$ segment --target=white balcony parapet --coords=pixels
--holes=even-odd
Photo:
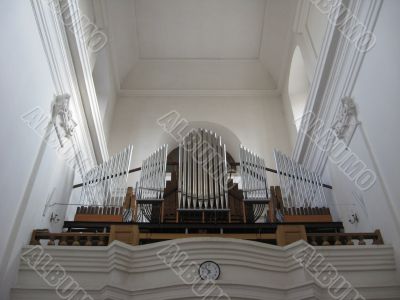
[[[43,251],[55,260],[48,264],[39,263],[36,267],[43,274],[49,271],[56,261],[65,269],[66,274],[71,277],[94,299],[197,299],[190,284],[186,284],[163,260],[162,253],[168,252],[178,258],[173,265],[183,268],[196,268],[205,260],[211,259],[220,265],[221,274],[215,284],[233,299],[266,299],[266,294],[271,299],[332,299],[329,293],[328,287],[322,287],[314,276],[295,259],[302,256],[298,252],[310,246],[302,241],[283,247],[236,239],[203,237],[174,240],[139,246],[132,246],[115,241],[108,246],[87,247],[79,246],[44,246]],[[396,278],[397,275],[392,245],[357,245],[355,246],[336,246],[314,247],[316,253],[321,255],[326,263],[315,267],[316,272],[321,272],[324,265],[330,262],[340,276],[344,278],[366,299],[399,299],[400,285]],[[55,299],[56,291],[54,287],[49,285],[28,265],[27,261],[37,261],[37,248],[26,246],[23,251],[17,283],[12,291],[12,300],[38,299],[42,300]],[[188,254],[178,256],[179,252]],[[189,270],[196,274],[196,270]]]

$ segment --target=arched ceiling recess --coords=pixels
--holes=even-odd
[[[293,114],[294,121],[298,130],[304,113],[304,109],[307,101],[309,90],[310,84],[306,73],[306,69],[303,57],[301,50],[299,46],[297,46],[293,53],[289,75],[288,92]]]
[[[134,94],[140,91],[185,90],[236,90],[241,91],[251,90],[277,92],[281,84],[282,78],[289,60],[289,37],[297,5],[297,1],[263,0],[142,0],[95,1],[91,0],[100,17],[95,19],[105,19],[104,23],[108,34],[114,73],[120,94]]]

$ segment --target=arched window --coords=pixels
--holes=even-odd
[[[294,51],[292,58],[290,71],[289,75],[288,92],[295,124],[298,132],[301,123],[301,119],[303,115],[309,91],[309,81],[307,76],[303,57],[300,48],[297,46]]]

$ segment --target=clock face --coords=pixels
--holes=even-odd
[[[199,268],[199,274],[201,278],[201,279],[206,280],[206,279],[213,280],[217,280],[219,277],[220,273],[220,269],[217,263],[216,263],[212,261],[206,261],[202,263]]]

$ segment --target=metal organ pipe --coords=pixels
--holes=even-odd
[[[164,195],[164,191],[166,184],[166,169],[168,149],[168,145],[163,145],[142,162],[142,166],[141,175],[139,181],[137,182],[135,192],[137,201],[147,200],[152,201],[159,200],[163,200]]]
[[[264,159],[255,154],[248,149],[241,145],[240,148],[240,165],[242,188],[244,197],[244,201],[267,201],[268,197],[268,187],[267,178]]]
[[[226,149],[221,141],[221,137],[211,131],[203,129],[194,129],[185,137],[179,146],[179,152],[180,156],[179,165],[178,192],[178,205],[180,210],[228,210],[227,178]]]
[[[327,203],[323,188],[321,177],[316,173],[308,170],[284,154],[277,150],[274,150],[274,155],[277,172],[282,190],[283,204],[285,208],[289,209],[293,212],[296,212],[296,208],[305,207],[313,208],[318,207],[320,208],[327,207]]]
[[[80,202],[84,205],[92,205],[110,207],[108,206],[121,207],[123,204],[127,188],[127,181],[132,154],[133,146],[130,145],[119,153],[112,156],[106,161],[93,168],[86,173],[84,177],[80,199]]]

